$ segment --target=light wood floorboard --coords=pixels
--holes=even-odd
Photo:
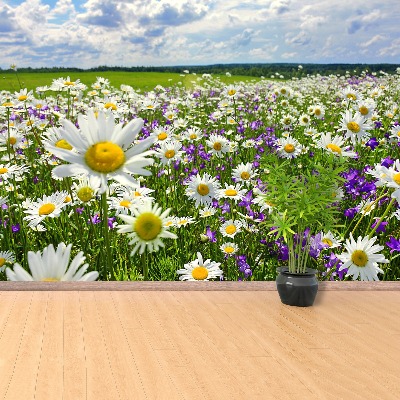
[[[319,291],[315,304],[307,308],[290,307],[282,304],[276,291],[272,290],[160,290],[114,290],[0,291],[0,400],[176,400],[270,400],[332,400],[336,399],[363,400],[398,400],[400,391],[400,290],[337,290]]]

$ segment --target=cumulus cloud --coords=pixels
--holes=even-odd
[[[18,0],[8,1],[0,0],[0,67],[5,68],[14,63],[24,66],[74,66],[86,68],[102,65],[158,65],[209,64],[227,62],[279,62],[287,60],[297,62],[376,62],[398,62],[398,16],[392,11],[398,9],[398,0],[388,0],[380,3],[361,0],[320,0],[311,5],[299,0],[195,0],[84,0],[79,3],[75,0],[57,0],[54,4],[47,0]]]
[[[275,0],[273,1],[272,1],[269,8],[275,14],[282,14],[289,11],[290,0]]]
[[[372,45],[382,41],[386,39],[386,37],[379,34],[374,36],[371,39],[364,43],[361,43],[360,46],[363,47],[370,47]]]
[[[15,31],[19,28],[15,23],[15,14],[14,10],[10,7],[6,5],[2,5],[0,8],[0,32],[8,32]]]
[[[311,41],[311,37],[304,31],[300,31],[294,35],[291,33],[287,34],[285,39],[285,43],[291,45],[300,46],[304,46],[310,43]]]
[[[88,0],[83,6],[86,10],[86,12],[82,14],[78,15],[78,19],[81,23],[86,24],[99,26],[107,28],[114,28],[119,26],[123,20],[121,8],[119,2],[114,0]]]
[[[350,18],[348,28],[347,30],[349,34],[355,34],[358,30],[366,28],[373,24],[377,23],[383,19],[384,19],[384,15],[382,13],[379,9],[374,9],[367,13],[362,13],[352,18]]]

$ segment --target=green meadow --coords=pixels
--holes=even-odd
[[[25,88],[29,90],[34,90],[40,86],[50,86],[53,80],[61,77],[65,77],[69,76],[71,81],[79,80],[89,87],[95,82],[97,77],[107,78],[112,86],[119,89],[121,84],[132,86],[136,90],[147,91],[152,90],[158,85],[165,87],[173,86],[179,84],[188,88],[202,75],[172,73],[166,72],[135,72],[113,71],[77,71],[70,72],[66,71],[56,72],[32,72],[2,71],[0,74],[0,90],[4,90],[12,92]],[[242,81],[258,80],[260,79],[248,76],[238,76],[212,75],[215,77],[219,77],[221,81],[227,84]]]

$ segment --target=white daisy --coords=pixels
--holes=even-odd
[[[211,177],[208,173],[204,173],[203,177],[198,174],[196,176],[192,176],[188,182],[186,183],[187,187],[185,193],[190,199],[195,200],[195,206],[197,207],[200,205],[211,205],[213,199],[217,198],[217,193],[220,186],[218,182],[215,177]]]
[[[82,251],[77,254],[69,265],[72,243],[67,246],[63,243],[60,243],[55,250],[52,244],[45,248],[42,254],[40,251],[36,252],[28,251],[28,263],[31,275],[19,264],[15,263],[13,269],[7,268],[6,271],[7,278],[11,281],[44,281],[48,282],[61,281],[93,281],[97,279],[99,275],[97,271],[93,271],[85,274],[89,264],[80,265],[85,261],[85,257]]]
[[[246,164],[242,163],[240,163],[237,167],[232,170],[232,177],[235,181],[247,184],[250,184],[252,179],[254,179],[257,175],[257,173],[253,170],[253,166],[252,163],[248,162]]]
[[[192,128],[187,129],[182,138],[190,141],[196,141],[200,140],[203,136],[203,133],[200,128],[196,127],[192,127]]]
[[[4,272],[7,263],[9,263],[11,264],[15,262],[15,256],[13,252],[11,251],[0,251],[0,272]]]
[[[62,178],[82,174],[97,176],[101,179],[100,193],[104,193],[107,189],[107,179],[113,179],[123,184],[130,185],[138,183],[133,179],[132,174],[147,175],[152,173],[143,168],[153,164],[154,160],[145,157],[152,155],[154,151],[145,151],[153,144],[154,138],[149,137],[131,146],[141,129],[144,121],[140,119],[132,120],[125,126],[121,123],[116,125],[113,115],[99,110],[97,117],[93,110],[89,110],[86,118],[82,115],[78,116],[79,131],[73,123],[67,120],[62,120],[64,129],[63,135],[65,140],[74,148],[75,152],[53,146],[48,146],[49,150],[59,158],[71,164],[65,165],[58,165],[53,171],[54,175]]]
[[[335,248],[341,246],[341,243],[342,239],[337,239],[330,230],[327,232],[321,232],[321,242],[328,248]]]
[[[182,158],[183,151],[181,151],[182,145],[179,141],[173,140],[166,140],[160,143],[160,148],[156,150],[156,156],[160,158],[161,163],[165,165],[169,165],[177,160]]]
[[[186,217],[176,217],[175,220],[175,226],[179,228],[196,222],[196,221],[193,217],[189,216],[184,216]]]
[[[302,152],[303,148],[303,147],[296,139],[289,136],[286,138],[279,138],[277,142],[278,146],[277,150],[280,157],[287,158],[296,158]]]
[[[361,236],[355,241],[351,233],[349,238],[344,245],[347,252],[337,256],[343,263],[339,270],[349,269],[346,276],[352,276],[355,281],[359,276],[361,280],[374,281],[378,281],[379,279],[376,273],[383,273],[384,271],[378,267],[378,263],[388,263],[389,261],[381,254],[376,252],[381,251],[384,247],[380,245],[374,245],[374,244],[378,237],[369,238],[368,236],[362,238]]]
[[[162,142],[169,139],[173,139],[174,135],[174,129],[171,125],[167,125],[165,126],[159,126],[155,128],[152,132],[150,136],[155,138],[157,143],[158,142]]]
[[[6,181],[13,177],[15,177],[18,173],[20,169],[21,168],[17,165],[13,165],[9,163],[5,163],[7,164],[0,164],[0,180]]]
[[[217,212],[217,209],[211,206],[207,206],[200,210],[199,211],[199,215],[201,218],[205,218],[209,217],[213,215]]]
[[[166,219],[171,209],[168,209],[163,212],[157,203],[153,206],[151,201],[147,201],[138,206],[130,208],[130,212],[134,215],[126,215],[120,214],[119,218],[123,220],[128,225],[118,225],[117,228],[119,233],[128,233],[128,238],[132,240],[128,243],[134,247],[130,255],[134,255],[138,250],[140,255],[145,251],[146,247],[150,252],[158,251],[160,247],[165,247],[161,239],[166,238],[176,239],[178,237],[167,229],[169,228],[166,223]]]
[[[74,182],[71,187],[72,191],[79,200],[84,203],[88,203],[96,198],[96,196],[100,188],[101,180],[96,176],[86,176],[79,178],[78,182]]]
[[[228,185],[230,184],[225,183],[225,187],[221,189],[218,190],[217,197],[219,199],[223,198],[227,198],[231,199],[235,201],[238,201],[243,199],[247,191],[247,189],[242,188],[240,183],[237,183],[233,185]]]
[[[343,138],[339,136],[331,137],[331,131],[326,133],[322,133],[319,139],[316,143],[316,146],[333,154],[336,156],[349,157],[353,158],[356,157],[356,153],[350,150],[349,151],[349,146],[345,147],[343,146],[345,142]]]
[[[217,134],[211,134],[207,140],[206,139],[206,144],[210,147],[210,151],[209,152],[218,156],[219,157],[223,157],[224,154],[230,151],[229,144],[229,140],[222,136]]]
[[[22,203],[25,209],[24,212],[28,215],[23,218],[24,220],[29,221],[28,227],[34,227],[42,222],[46,218],[54,218],[59,216],[62,210],[69,203],[65,203],[65,200],[68,194],[66,191],[56,192],[49,196],[44,195],[42,199],[38,199],[36,202],[26,201]]]
[[[350,138],[353,144],[355,144],[359,142],[368,140],[370,136],[370,133],[366,131],[373,128],[371,124],[364,116],[357,112],[353,115],[352,110],[346,110],[341,116],[340,126],[340,130],[344,131],[346,138]]]
[[[241,221],[238,220],[234,221],[231,219],[229,220],[224,222],[221,226],[219,230],[224,237],[227,237],[234,238],[237,233],[241,232],[241,229],[243,225]]]
[[[220,246],[220,248],[224,254],[230,256],[238,252],[238,247],[235,243],[231,242],[227,242]]]
[[[211,279],[220,278],[223,276],[223,271],[219,267],[221,264],[208,259],[204,261],[201,253],[197,252],[197,259],[188,263],[189,264],[184,264],[184,268],[176,271],[179,276],[179,280],[195,281],[202,280],[207,281]]]
[[[319,104],[318,105],[314,105],[312,108],[312,113],[316,118],[321,119],[324,117],[325,113],[325,107]]]
[[[400,125],[397,125],[392,127],[390,133],[391,133],[390,136],[391,139],[394,139],[400,142]]]

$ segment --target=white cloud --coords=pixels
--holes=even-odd
[[[40,0],[27,0],[16,6],[0,0],[0,67],[6,68],[14,62],[21,66],[74,66],[86,68],[102,65],[146,65],[209,64],[225,62],[278,62],[288,60],[299,62],[398,62],[398,0],[388,0],[384,2],[357,0],[319,0],[311,5],[299,0],[196,0],[90,0],[82,1],[79,8],[73,0],[58,0],[52,7]]]
[[[386,37],[379,34],[374,36],[371,39],[364,43],[362,43],[361,42],[360,47],[370,47],[372,45],[382,41],[386,39]]]

